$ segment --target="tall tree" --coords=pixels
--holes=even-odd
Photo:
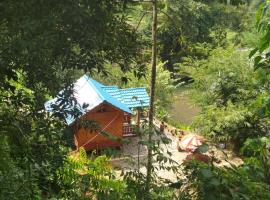
[[[151,71],[152,69],[151,76],[151,81],[150,100],[149,121],[149,125],[148,146],[148,155],[147,168],[146,187],[146,193],[149,200],[150,195],[149,194],[151,178],[152,164],[152,135],[154,131],[153,123],[154,113],[155,90],[156,80],[156,71],[157,51],[157,0],[153,0],[152,5],[153,12],[152,27],[152,48],[151,67]]]
[[[109,0],[61,0],[57,1],[51,0],[46,1],[40,0],[27,0],[23,2],[14,0],[2,0],[0,6],[0,133],[4,142],[3,146],[9,150],[1,153],[13,162],[6,161],[12,170],[0,167],[0,174],[10,174],[16,171],[18,175],[11,178],[15,187],[5,187],[8,194],[14,199],[41,199],[41,193],[44,198],[50,198],[62,189],[58,187],[57,170],[63,163],[63,159],[68,151],[67,147],[74,139],[67,137],[65,125],[43,111],[45,99],[59,91],[59,87],[63,87],[63,79],[72,79],[75,75],[71,73],[75,68],[89,72],[105,72],[104,63],[108,62],[117,64],[124,70],[129,69],[129,64],[133,62],[139,54],[139,41],[133,27],[129,24],[126,16],[123,11],[125,7],[126,0],[119,1]],[[0,177],[0,188],[6,184]]]
[[[115,1],[111,0],[79,0],[55,1],[51,0],[45,1],[28,0],[23,2],[14,0],[3,0],[0,5],[0,80],[2,86],[6,77],[10,78],[16,76],[13,69],[22,69],[30,78],[26,81],[29,86],[35,85],[36,82],[41,82],[51,90],[60,91],[55,86],[59,79],[59,74],[66,70],[73,69],[82,69],[89,72],[104,72],[104,62],[118,63],[124,71],[126,70],[131,62],[133,62],[138,54],[138,44],[137,35],[132,26],[127,23],[127,18],[123,11],[125,7],[126,0]]]

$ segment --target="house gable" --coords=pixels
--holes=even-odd
[[[124,104],[120,102],[119,101],[108,94],[102,89],[103,85],[85,75],[84,75],[73,84],[73,94],[77,101],[77,105],[70,105],[69,111],[71,111],[75,108],[77,108],[82,113],[80,117],[82,116],[99,105],[105,102],[106,102],[123,111],[127,113],[132,113],[132,111]],[[61,103],[60,98],[62,92],[63,94],[62,90],[57,97],[51,100],[47,101],[44,105],[46,110],[50,112],[54,112],[53,107],[56,105],[60,105]],[[65,117],[67,124],[70,125],[76,120],[71,114],[67,114]]]
[[[82,120],[92,120],[98,123],[101,127],[101,131],[105,132],[116,137],[122,138],[123,134],[123,127],[125,112],[105,102],[96,107],[81,117]],[[75,126],[78,123],[74,123],[73,128],[75,135],[75,142],[77,147],[83,147],[88,150],[94,149],[98,149],[103,148],[115,146],[119,146],[122,144],[118,141],[115,141],[101,134],[100,131],[94,131],[84,128]]]

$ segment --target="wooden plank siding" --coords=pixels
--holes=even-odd
[[[124,112],[122,110],[118,109],[111,105],[106,103],[102,103],[102,104],[93,109],[83,116],[80,118],[83,119],[93,120],[100,124],[101,128],[101,129],[105,128],[104,131],[108,132],[113,135],[115,136],[122,137],[123,135]],[[109,147],[120,147],[121,143],[117,141],[113,141],[103,136],[97,132],[92,132],[91,134],[91,131],[83,128],[77,129],[76,129],[74,125],[75,137],[75,144],[77,148],[78,148],[84,145],[85,150],[102,149]]]

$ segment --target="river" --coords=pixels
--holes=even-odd
[[[171,109],[169,112],[170,117],[173,121],[180,122],[184,124],[189,125],[193,122],[194,118],[197,116],[200,111],[200,109],[191,103],[191,101],[189,98],[185,89],[181,89],[181,90],[176,91],[174,101]]]

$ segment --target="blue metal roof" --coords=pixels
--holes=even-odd
[[[104,85],[101,84],[88,76],[84,75],[85,78],[89,83],[91,85],[95,88],[97,93],[100,95],[104,102],[106,102],[113,105],[114,106],[128,113],[132,113],[130,109],[124,104],[119,101],[115,98],[113,97],[103,89]],[[82,95],[84,95],[83,93]]]
[[[126,105],[130,108],[145,107],[149,106],[150,99],[145,88],[134,88],[120,89],[114,86],[112,87],[103,87],[104,90],[112,96],[122,103]]]
[[[149,97],[145,89],[146,88],[136,88],[120,89],[116,86],[106,86],[98,82],[86,75],[84,75],[74,83],[73,91],[78,104],[77,106],[81,111],[83,115],[88,111],[105,102],[110,104],[117,108],[118,108],[128,113],[133,113],[130,109],[138,107],[142,107],[149,106]],[[57,103],[58,97],[48,101],[44,104],[47,111],[53,111],[53,105]],[[72,115],[66,115],[66,121],[68,125],[72,124],[75,120]],[[84,103],[85,104],[89,105],[85,108],[83,108]]]
[[[122,89],[120,90],[121,94],[121,102],[128,106],[130,108],[145,107],[149,106],[150,100],[150,99],[147,92],[145,88],[128,88],[126,89]]]

